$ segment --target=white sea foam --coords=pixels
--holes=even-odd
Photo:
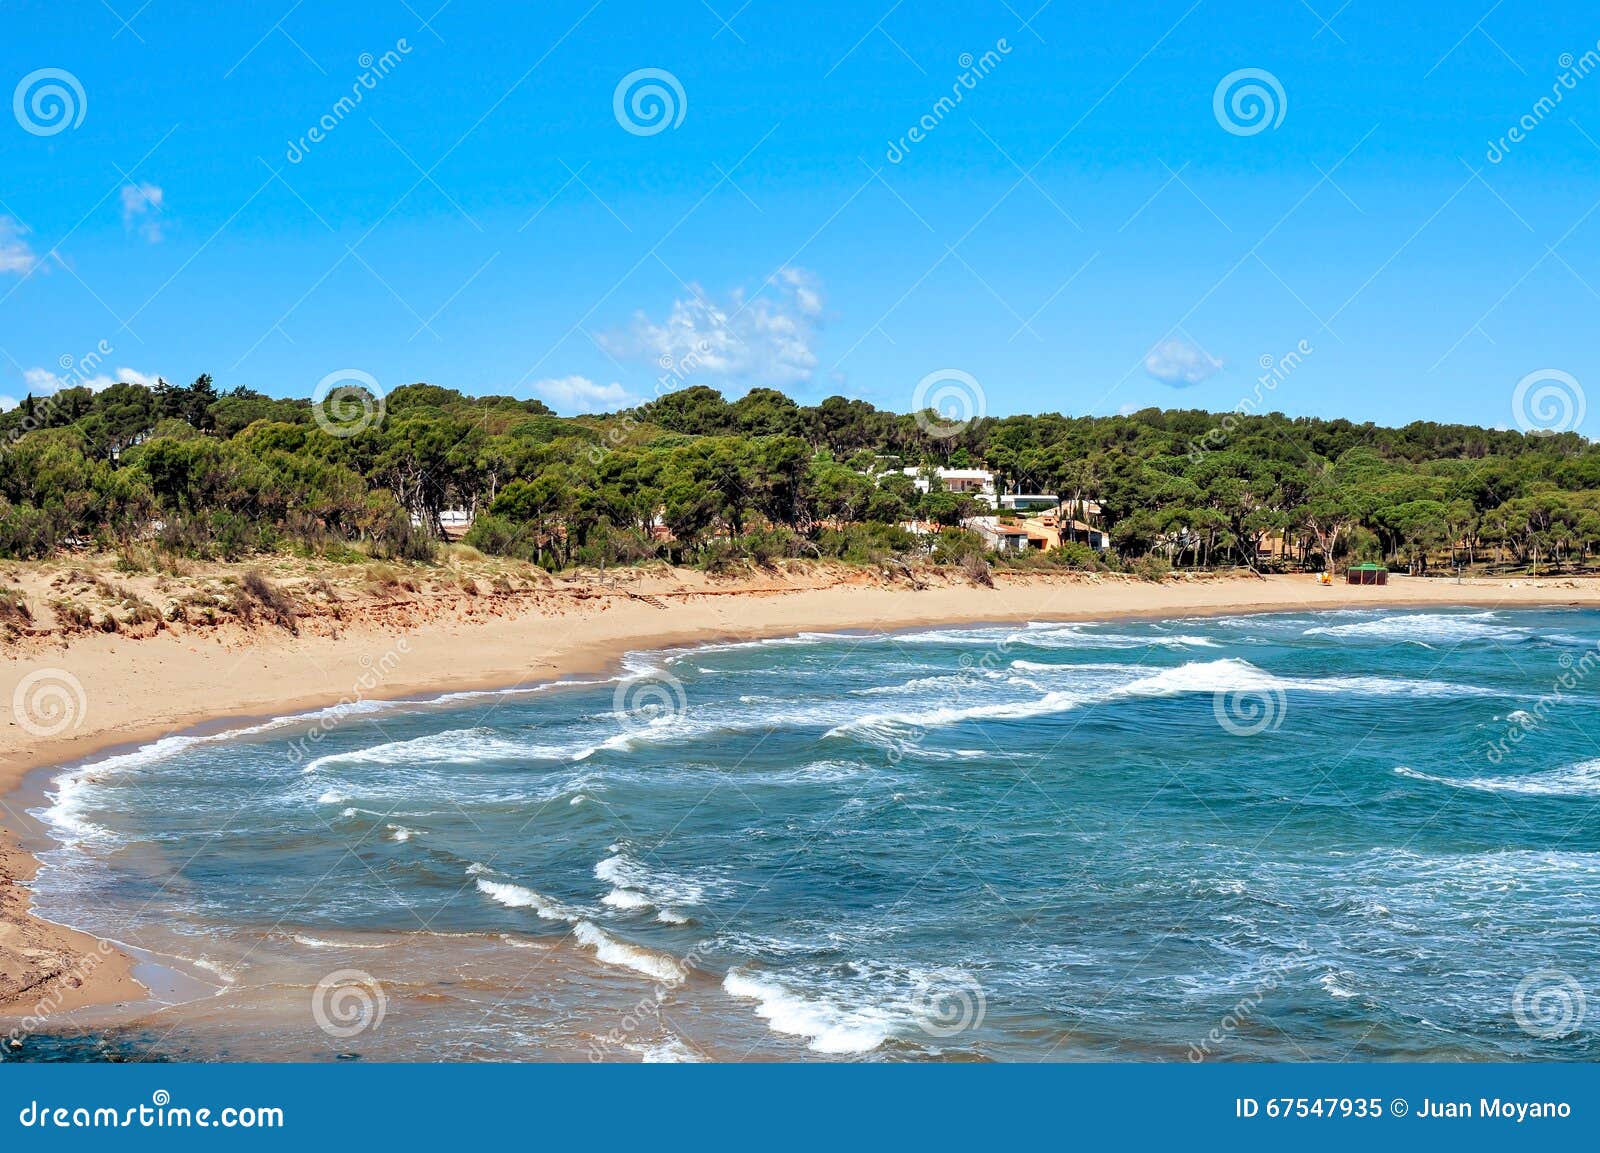
[[[1351,974],[1343,972],[1335,973],[1331,972],[1323,975],[1318,982],[1321,987],[1333,997],[1337,999],[1349,999],[1357,996],[1357,991],[1349,986],[1354,979]]]
[[[981,669],[969,669],[958,673],[921,677],[899,684],[875,686],[850,690],[851,696],[878,696],[942,692],[948,689],[959,691],[972,688],[974,676],[981,676],[987,679],[999,679],[1003,674],[993,670]]]
[[[1440,885],[1463,886],[1479,892],[1504,893],[1523,886],[1552,886],[1562,894],[1575,894],[1582,891],[1573,886],[1600,883],[1600,851],[1511,849],[1481,852],[1427,854],[1399,848],[1377,848],[1351,855],[1361,873],[1392,892],[1403,884],[1423,887],[1430,900],[1437,898]]]
[[[533,910],[542,919],[572,923],[579,919],[580,914],[567,906],[526,887],[507,882],[490,881],[479,876],[475,883],[480,892],[508,908],[525,908]]]
[[[672,959],[656,952],[619,940],[588,921],[579,920],[572,931],[578,941],[594,949],[596,955],[603,963],[632,970],[662,981],[676,983],[688,976],[682,966]]]
[[[1374,619],[1331,625],[1316,625],[1305,629],[1302,635],[1355,639],[1374,639],[1387,642],[1406,641],[1424,644],[1440,643],[1447,644],[1486,639],[1521,640],[1531,636],[1526,630],[1501,623],[1498,613],[1489,611],[1469,614],[1437,614],[1431,613],[1387,614]]]
[[[807,784],[839,782],[856,779],[869,769],[859,761],[825,759],[810,762],[793,770],[764,774],[758,779],[763,783],[796,783]]]
[[[1050,649],[1134,649],[1158,647],[1173,648],[1220,647],[1215,640],[1194,634],[1148,635],[1091,632],[1082,624],[1055,625],[1031,624],[1027,630],[1011,634],[1005,639],[1008,644]]]
[[[1443,777],[1400,766],[1394,770],[1398,775],[1454,788],[1494,793],[1504,793],[1537,796],[1600,796],[1600,758],[1546,771],[1522,775],[1477,776],[1460,778]]]
[[[325,755],[307,763],[302,771],[313,773],[338,765],[394,765],[458,765],[501,761],[564,760],[570,755],[568,750],[557,747],[529,744],[509,739],[489,728],[476,727],[468,729],[452,730],[406,740],[385,742],[364,748]]]
[[[637,1042],[624,1043],[623,1048],[640,1056],[641,1063],[693,1063],[700,1062],[704,1059],[677,1037],[671,1037],[655,1043]]]
[[[774,1032],[806,1038],[809,1048],[817,1052],[837,1054],[868,1052],[878,1047],[893,1034],[894,1021],[886,1012],[873,1008],[847,1009],[821,999],[802,996],[770,978],[732,969],[726,975],[722,986],[731,996],[756,1001],[755,1014],[768,1022]]]
[[[1313,678],[1281,677],[1264,671],[1242,659],[1227,658],[1208,662],[1192,662],[1145,677],[1111,694],[1160,696],[1186,693],[1283,692],[1305,692],[1344,695],[1434,697],[1493,695],[1492,690],[1449,682],[1366,676],[1344,676]]]
[[[1036,699],[959,707],[949,706],[918,710],[890,711],[866,715],[840,724],[827,731],[825,737],[853,736],[879,743],[899,744],[906,730],[938,728],[976,719],[1018,719],[1061,712],[1077,707],[1088,699],[1081,693],[1058,691],[1047,693]]]
[[[295,933],[290,935],[293,940],[307,947],[319,949],[342,949],[371,950],[388,948],[390,944],[381,942],[360,942],[336,941],[324,939],[301,933]]]
[[[187,958],[189,963],[217,977],[225,983],[230,985],[235,983],[238,975],[231,969],[205,955],[194,958]]]
[[[1345,695],[1434,697],[1492,695],[1492,690],[1440,681],[1377,677],[1286,678],[1271,674],[1241,659],[1227,658],[1209,661],[1196,661],[1152,673],[1141,667],[1118,667],[1124,675],[1138,674],[1120,684],[1099,687],[1049,691],[1038,697],[1016,701],[879,712],[849,720],[827,731],[826,737],[852,736],[881,743],[900,743],[908,730],[925,730],[981,719],[1010,720],[1057,714],[1088,704],[1128,698],[1155,697],[1189,694],[1299,692]]]
[[[632,894],[643,899],[645,904],[663,908],[674,906],[696,906],[705,903],[708,885],[721,886],[709,878],[700,879],[645,865],[619,847],[613,854],[597,863],[592,870],[596,879],[613,886],[613,892]],[[632,898],[625,896],[621,900],[626,901]]]
[[[642,894],[629,889],[617,888],[612,890],[601,898],[603,904],[622,910],[632,911],[652,908],[652,902]]]
[[[385,834],[387,838],[399,843],[403,843],[423,834],[420,831],[397,824],[391,824],[386,827]]]
[[[90,784],[157,764],[199,746],[224,743],[277,730],[467,699],[533,693],[551,687],[547,683],[506,689],[451,693],[423,700],[354,700],[304,712],[292,713],[253,724],[204,734],[189,734],[164,737],[131,750],[106,756],[74,766],[51,781],[51,805],[41,813],[70,842],[110,836],[110,831],[80,820],[74,808],[74,795],[82,784]],[[395,746],[409,742],[395,742],[343,756],[389,764]],[[523,759],[539,757],[538,748],[519,747],[515,755]],[[304,767],[308,773],[340,756],[319,758]],[[319,798],[319,803],[338,803],[341,798],[330,792]],[[460,757],[439,757],[440,762],[456,762]],[[594,680],[557,683],[602,683]],[[387,755],[361,756],[385,750]],[[424,742],[439,738],[419,738]]]

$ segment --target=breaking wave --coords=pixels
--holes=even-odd
[[[1536,796],[1600,796],[1600,758],[1551,770],[1519,776],[1478,776],[1462,778],[1443,777],[1400,766],[1393,771],[1401,776],[1449,787],[1491,793],[1503,793]]]

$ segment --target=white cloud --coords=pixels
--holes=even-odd
[[[121,198],[124,226],[131,229],[137,226],[140,233],[149,243],[158,243],[162,238],[160,216],[162,212],[164,194],[161,188],[152,184],[128,184],[121,189]]]
[[[683,380],[693,382],[693,377],[714,377],[753,385],[784,386],[810,381],[818,364],[814,345],[824,306],[818,279],[804,269],[787,267],[780,269],[754,298],[748,299],[742,289],[732,292],[726,305],[713,302],[696,286],[691,286],[692,298],[675,300],[669,315],[658,324],[639,312],[625,333],[600,335],[600,345],[615,354],[642,357],[667,370],[676,370]]]
[[[11,217],[0,216],[0,274],[9,273],[27,274],[38,264],[38,259],[24,239],[25,229]]]
[[[131,383],[153,388],[158,382],[159,376],[124,367],[117,368],[115,376],[100,374],[88,377],[79,377],[70,372],[59,373],[47,368],[38,367],[24,370],[23,377],[29,394],[36,396],[50,395],[64,388],[85,387],[97,393],[117,383]]]
[[[779,270],[778,279],[792,290],[796,305],[803,315],[815,319],[821,316],[823,305],[819,281],[810,273],[797,267],[790,266]]]
[[[1179,388],[1193,386],[1212,376],[1224,367],[1223,362],[1213,357],[1190,338],[1181,334],[1166,338],[1151,349],[1144,358],[1144,368],[1149,375],[1166,384]]]
[[[635,405],[637,401],[619,383],[599,384],[581,376],[541,380],[534,384],[533,389],[560,410],[570,413],[586,413],[609,412]]]

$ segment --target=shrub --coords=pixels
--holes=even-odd
[[[391,565],[368,565],[363,573],[369,587],[379,592],[392,592],[397,589],[414,592],[419,591],[419,584],[415,579]]]
[[[736,539],[735,544],[751,561],[763,567],[769,567],[776,559],[794,559],[819,550],[815,545],[790,529],[782,526],[750,532]]]
[[[396,511],[374,535],[374,552],[382,558],[433,563],[436,553],[436,543],[426,531],[412,523],[409,517],[402,512]]]
[[[92,614],[88,608],[75,601],[62,599],[51,602],[51,607],[62,632],[69,633],[88,631],[93,627]]]
[[[1156,583],[1160,583],[1171,574],[1171,564],[1163,557],[1154,553],[1149,553],[1139,558],[1133,564],[1132,571],[1139,579]]]
[[[836,530],[823,530],[818,539],[818,551],[824,556],[836,557],[850,563],[880,565],[894,555],[909,553],[914,545],[914,537],[899,526],[886,524],[852,524]]]
[[[941,565],[962,563],[967,555],[975,553],[981,557],[983,546],[981,538],[967,530],[955,528],[947,528],[940,531],[932,546],[932,558],[935,563]]]
[[[125,620],[125,624],[134,625],[152,623],[158,626],[158,632],[163,622],[161,614],[155,606],[141,599],[136,599],[130,608]]]
[[[1049,553],[1050,558],[1057,564],[1068,569],[1093,572],[1105,571],[1108,567],[1100,553],[1087,544],[1080,541],[1068,541]]]
[[[248,600],[242,603],[254,602],[268,618],[293,633],[298,633],[296,606],[292,598],[280,588],[271,584],[258,569],[251,569],[244,573],[241,579],[241,591]],[[248,619],[251,615],[248,609],[240,614]]]
[[[533,534],[527,529],[518,527],[507,518],[487,513],[478,516],[463,539],[463,545],[468,546],[480,555],[485,554],[526,560],[532,558],[535,552]]]
[[[572,561],[575,566],[626,565],[658,557],[661,553],[661,546],[652,538],[633,528],[620,528],[603,522],[595,528],[584,546],[574,550]]]
[[[710,541],[701,549],[698,559],[698,566],[710,575],[727,575],[738,571],[744,559],[740,550],[733,541],[719,538]]]
[[[29,624],[33,618],[22,591],[0,587],[0,621],[15,624]]]
[[[13,506],[0,497],[0,556],[21,559],[43,558],[49,554],[57,545],[57,532],[50,514],[44,510],[27,505]]]
[[[993,579],[989,564],[981,554],[974,551],[966,554],[959,560],[958,567],[963,574],[974,583],[988,587],[993,587]]]

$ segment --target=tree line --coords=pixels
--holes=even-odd
[[[73,548],[123,549],[140,542],[192,556],[236,559],[252,552],[289,549],[329,556],[428,559],[443,536],[445,511],[464,508],[474,519],[467,541],[482,550],[554,567],[657,559],[714,565],[733,558],[813,555],[875,561],[931,548],[941,560],[977,547],[958,525],[982,508],[936,484],[921,494],[901,467],[982,466],[994,472],[1002,491],[1055,492],[1079,509],[1094,504],[1115,549],[1108,562],[1069,547],[1056,560],[1076,564],[1147,560],[1173,566],[1259,565],[1266,545],[1274,564],[1314,568],[1370,559],[1423,572],[1450,565],[1573,566],[1590,562],[1600,544],[1600,448],[1573,433],[1546,436],[1429,421],[1391,428],[1340,420],[1151,409],[1116,417],[1010,416],[947,426],[934,414],[898,414],[836,395],[812,406],[760,387],[731,402],[710,387],[691,386],[625,412],[561,418],[538,400],[477,396],[419,382],[378,397],[346,395],[373,418],[350,427],[328,422],[309,399],[277,399],[243,387],[223,392],[205,375],[190,384],[66,389],[0,414],[0,556],[35,559]],[[943,533],[913,537],[902,524],[929,521]]]

